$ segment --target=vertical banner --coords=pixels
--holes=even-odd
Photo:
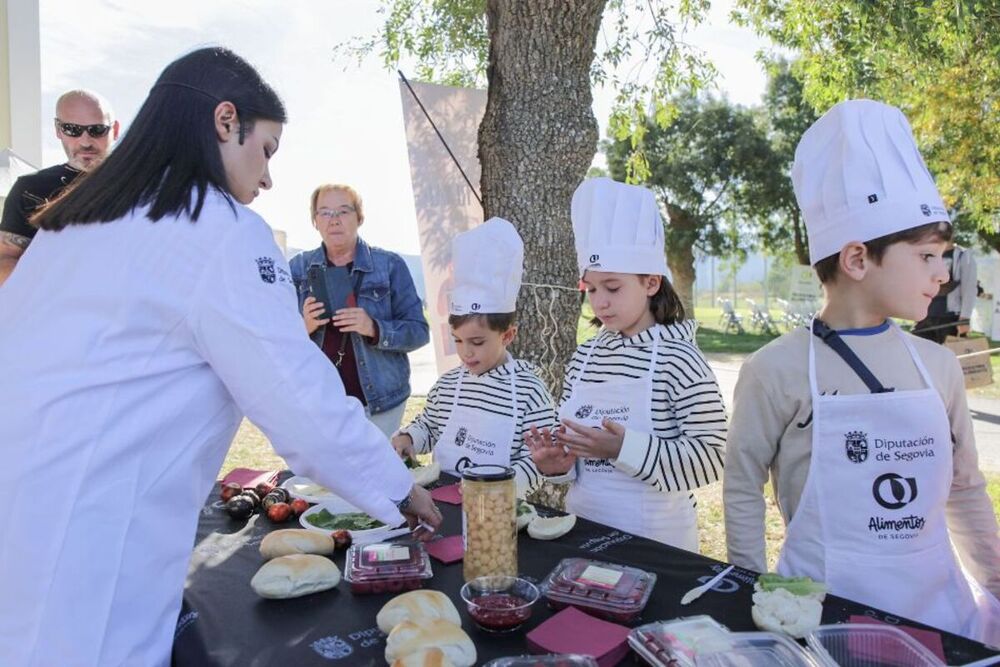
[[[420,241],[430,329],[439,374],[460,364],[447,322],[449,296],[451,289],[451,242],[454,236],[483,222],[482,207],[405,82],[400,81],[400,90],[409,159],[412,188]],[[478,191],[481,170],[478,158],[478,128],[485,111],[487,92],[480,90],[411,82],[412,88],[472,184]]]

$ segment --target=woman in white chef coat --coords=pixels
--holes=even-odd
[[[264,220],[244,206],[272,185],[267,162],[279,147],[285,112],[280,99],[251,66],[228,50],[210,47],[186,55],[165,68],[117,150],[97,169],[35,219],[41,230],[0,293],[0,442],[6,447],[0,481],[8,505],[0,521],[0,651],[0,663],[16,665],[168,665],[198,513],[244,413],[262,428],[292,468],[321,482],[383,522],[398,521],[401,511],[436,526],[441,520],[426,491],[413,487],[407,470],[357,401],[346,397],[336,372],[303,332],[289,270]]]

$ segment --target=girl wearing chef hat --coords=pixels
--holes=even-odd
[[[792,331],[754,354],[741,368],[727,452],[724,494],[729,560],[754,570],[766,570],[763,486],[770,476],[788,530],[778,563],[778,572],[824,581],[832,592],[945,630],[1000,645],[1000,545],[996,520],[977,461],[962,372],[951,351],[903,332],[888,318],[923,319],[933,296],[950,275],[942,256],[951,233],[949,216],[915,144],[909,124],[899,109],[871,100],[852,100],[834,106],[805,132],[797,148],[791,180],[807,227],[811,259],[824,289],[825,303],[810,327]],[[952,546],[961,553],[961,567]]]
[[[557,419],[550,394],[530,362],[515,359],[506,351],[516,335],[516,304],[523,272],[523,242],[513,226],[502,218],[492,218],[476,228],[458,235],[452,243],[452,261],[454,285],[449,301],[449,325],[462,365],[442,375],[430,390],[424,410],[392,438],[393,445],[404,458],[432,450],[443,471],[459,473],[470,465],[495,464],[513,467],[520,496],[535,489],[542,479],[523,441],[532,428],[549,428]]]
[[[551,481],[574,480],[567,495],[567,509],[586,518],[694,552],[699,548],[693,489],[717,481],[722,474],[726,416],[715,377],[694,341],[695,323],[684,319],[684,310],[666,275],[663,222],[652,191],[601,177],[584,181],[573,195],[571,213],[580,274],[596,317],[603,326],[596,336],[579,347],[568,364],[559,414],[562,424],[553,432],[536,431],[528,442],[540,470],[549,475],[567,474]]]

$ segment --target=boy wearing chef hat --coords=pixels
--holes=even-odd
[[[719,480],[722,470],[727,419],[716,380],[694,340],[695,322],[684,319],[684,308],[666,276],[663,223],[652,191],[604,178],[585,179],[572,197],[571,214],[580,275],[601,330],[576,350],[567,368],[559,416],[562,424],[552,433],[536,432],[528,442],[540,470],[559,481],[573,480],[566,498],[568,510],[592,520],[697,553],[699,546],[693,489]]]
[[[506,351],[516,335],[516,304],[523,272],[523,242],[512,224],[502,218],[493,218],[456,237],[452,246],[453,288],[449,301],[449,325],[462,365],[442,375],[430,390],[423,412],[391,438],[394,448],[405,458],[431,451],[443,471],[458,474],[471,465],[494,464],[513,467],[519,493],[522,497],[540,485],[541,477],[522,438],[532,427],[547,428],[556,421],[552,398],[531,362],[515,359]]]
[[[826,583],[831,592],[962,635],[1000,645],[1000,553],[996,519],[980,473],[960,365],[949,350],[902,332],[889,318],[920,320],[949,271],[941,258],[951,234],[949,216],[915,144],[909,124],[899,109],[866,99],[838,103],[806,131],[797,148],[791,177],[808,232],[811,259],[824,289],[825,303],[810,327],[789,332],[752,355],[741,368],[729,436],[724,493],[729,560],[757,571],[766,571],[763,487],[771,474],[787,532],[776,569],[784,575],[806,575]],[[951,544],[962,553],[962,570]]]

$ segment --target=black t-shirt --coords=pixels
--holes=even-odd
[[[38,229],[28,221],[34,211],[55,197],[68,185],[83,172],[73,168],[66,163],[41,170],[35,173],[18,178],[10,190],[4,204],[0,232],[6,232],[31,240]]]

